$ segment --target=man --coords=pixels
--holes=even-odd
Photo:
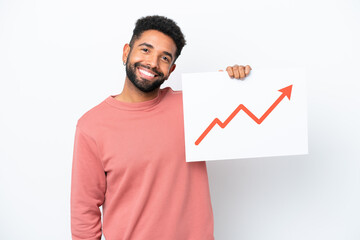
[[[107,240],[213,240],[213,219],[206,166],[205,162],[185,163],[184,130],[181,93],[168,88],[160,89],[161,84],[167,79],[176,67],[175,62],[185,44],[185,39],[179,27],[172,20],[158,16],[148,16],[137,21],[130,44],[125,44],[123,51],[123,61],[126,68],[126,77],[123,90],[119,95],[110,96],[101,103],[86,113],[79,119],[76,130],[72,176],[71,209],[72,239],[77,240],[84,239],[91,240],[100,239],[102,232]],[[250,67],[235,66],[226,68],[230,77],[240,78],[249,74]],[[103,205],[103,225],[101,221],[101,214],[99,208]]]

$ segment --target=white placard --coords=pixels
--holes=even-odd
[[[185,132],[186,162],[212,160],[220,160],[289,155],[299,155],[308,154],[307,106],[305,73],[303,69],[256,69],[244,80],[231,79],[226,72],[182,74],[183,101]]]

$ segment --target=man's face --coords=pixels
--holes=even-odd
[[[127,77],[132,83],[135,86],[140,90],[147,93],[159,88],[164,81],[167,80],[171,73],[175,68],[175,64],[173,64],[175,58],[176,46],[173,40],[168,36],[156,30],[148,30],[143,32],[139,38],[135,40],[132,47],[127,44],[124,47],[123,60],[126,60],[126,71]]]

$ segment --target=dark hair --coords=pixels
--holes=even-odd
[[[132,47],[135,40],[139,38],[144,31],[149,30],[156,30],[161,32],[170,37],[175,43],[177,49],[175,55],[175,61],[181,53],[182,49],[186,43],[184,36],[179,26],[172,20],[168,18],[161,16],[155,15],[153,16],[149,16],[143,17],[137,20],[135,27],[133,31],[133,35],[130,41],[130,46]]]

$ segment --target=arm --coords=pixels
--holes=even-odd
[[[103,203],[105,198],[106,182],[105,173],[100,159],[99,158],[98,149],[95,141],[91,137],[87,135],[77,126],[76,130],[75,139],[72,171],[71,194],[71,220],[72,240],[100,240],[102,232],[101,225],[101,213],[99,208]]]

